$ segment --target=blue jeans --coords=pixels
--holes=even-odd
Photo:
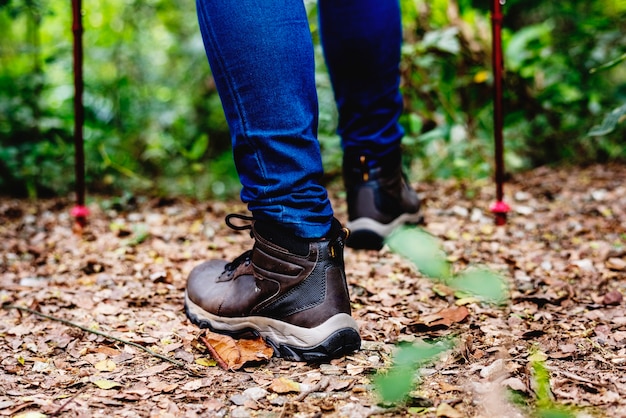
[[[208,58],[231,132],[235,164],[242,184],[241,197],[257,220],[275,222],[289,229],[302,238],[321,238],[329,232],[333,213],[326,190],[320,183],[323,170],[317,134],[318,113],[313,46],[303,0],[197,0],[198,18]],[[345,154],[366,155],[371,164],[399,147],[403,132],[398,121],[403,106],[399,88],[399,68],[401,37],[401,24],[398,0],[319,0],[320,27],[324,52],[339,112],[339,132]]]

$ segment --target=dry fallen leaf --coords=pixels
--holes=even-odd
[[[270,359],[273,355],[273,350],[261,337],[253,339],[243,339],[237,340],[237,345],[240,351],[242,365],[248,362],[261,361]]]
[[[619,386],[626,363],[626,304],[608,293],[614,289],[624,294],[626,202],[626,165],[557,170],[544,168],[511,178],[507,190],[531,210],[512,212],[504,228],[483,227],[494,220],[485,209],[493,198],[492,184],[472,190],[473,198],[468,200],[465,188],[456,183],[435,182],[418,186],[426,200],[427,231],[442,239],[447,258],[458,272],[475,263],[489,266],[510,276],[511,304],[504,310],[484,305],[475,298],[454,299],[458,293],[424,277],[391,251],[369,252],[346,250],[346,271],[354,315],[363,336],[362,350],[327,364],[307,364],[278,360],[242,366],[246,372],[234,373],[193,363],[196,358],[210,358],[203,344],[195,344],[199,331],[180,311],[187,272],[203,260],[217,258],[232,260],[250,247],[250,235],[231,231],[222,221],[225,214],[247,210],[240,202],[138,200],[131,208],[95,209],[89,225],[80,238],[71,234],[66,199],[0,200],[0,302],[24,306],[120,337],[184,362],[188,370],[164,363],[134,347],[92,336],[87,332],[21,312],[0,310],[0,351],[3,391],[0,395],[0,416],[17,416],[27,410],[52,415],[62,406],[63,416],[118,416],[147,412],[160,416],[229,415],[312,415],[319,413],[358,417],[377,413],[360,405],[375,405],[370,372],[386,365],[396,342],[454,334],[473,339],[459,355],[444,356],[428,373],[418,389],[435,407],[445,403],[467,416],[523,417],[508,405],[507,389],[514,389],[531,395],[531,369],[527,367],[529,348],[536,347],[547,354],[555,402],[589,406],[605,417],[622,416],[626,401]],[[271,393],[259,401],[247,400],[236,410],[229,399],[253,386],[268,389],[273,379],[282,376],[300,382],[300,392]],[[494,373],[491,380],[477,374],[500,357],[506,359],[504,374]],[[137,222],[150,227],[149,241],[129,246]],[[459,327],[454,316],[441,310],[466,305],[470,313]],[[113,373],[94,369],[95,364],[108,358],[117,365]],[[104,378],[122,384],[105,391],[91,381]],[[319,378],[328,378],[327,397],[316,397]],[[589,196],[590,190],[605,190],[601,206]],[[339,198],[338,217],[347,217],[345,202]],[[123,223],[124,234],[109,228],[110,223]],[[86,386],[79,383],[99,371]],[[452,413],[444,405],[439,414]]]
[[[210,332],[206,332],[203,341],[207,346],[211,352],[212,355],[218,363],[225,363],[226,368],[235,370],[243,365],[239,363],[241,356],[236,344],[236,341],[231,337],[224,335]]]
[[[27,412],[21,413],[13,416],[13,418],[46,418],[47,416],[48,415],[38,412],[33,411],[29,411]]]
[[[155,381],[148,384],[148,388],[159,392],[169,393],[174,391],[178,386],[178,384],[176,383],[171,383],[159,381]]]
[[[148,377],[161,374],[162,373],[172,367],[172,363],[161,363],[154,366],[148,368],[144,370],[139,374],[136,376],[141,377]]]
[[[461,322],[466,319],[469,315],[469,310],[464,306],[458,306],[460,307],[455,307],[444,309],[432,315],[423,318],[423,323],[430,327],[433,327],[442,325],[447,327],[451,325],[452,323]]]
[[[608,305],[617,305],[621,304],[623,300],[623,296],[621,292],[617,290],[613,290],[604,295],[603,300],[603,304]]]
[[[203,357],[195,360],[195,363],[202,366],[207,367],[212,367],[216,365],[218,363],[213,359],[208,359]]]
[[[269,388],[274,392],[280,394],[295,392],[297,393],[301,391],[301,387],[300,383],[284,377],[282,377],[273,380]]]
[[[203,378],[199,379],[193,380],[186,382],[182,388],[182,390],[187,391],[191,391],[193,392],[205,387],[211,386],[213,383],[211,379],[207,378]]]
[[[105,359],[105,360],[98,361],[98,362],[94,364],[94,366],[97,370],[110,372],[115,370],[116,366],[116,365],[113,361],[109,359]]]
[[[217,362],[221,367],[232,370],[238,370],[247,363],[268,360],[273,355],[273,349],[265,343],[263,339],[259,337],[255,339],[244,339],[236,340],[229,336],[210,332],[206,332],[202,339],[205,344]]]
[[[365,370],[365,366],[355,365],[351,364],[347,364],[346,367],[346,371],[348,375],[353,376],[363,373]]]
[[[446,403],[440,403],[436,410],[436,417],[457,418],[463,418],[464,414],[460,412],[453,407]]]
[[[626,271],[626,260],[622,258],[618,258],[614,257],[613,258],[609,258],[606,263],[606,267],[612,270],[621,271]]]
[[[509,377],[501,382],[501,385],[510,388],[510,389],[522,392],[527,392],[529,391],[525,383],[520,379],[516,377]]]
[[[93,382],[93,383],[101,389],[105,389],[106,390],[121,386],[121,384],[111,380],[104,379],[100,379]]]

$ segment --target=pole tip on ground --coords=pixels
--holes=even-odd
[[[510,206],[506,202],[502,201],[496,201],[490,206],[490,210],[495,216],[495,221],[496,225],[501,226],[506,224],[507,214],[510,210]]]
[[[74,232],[82,232],[82,229],[86,226],[87,222],[87,217],[90,213],[89,209],[85,206],[81,205],[76,205],[71,209],[71,214],[75,219]]]

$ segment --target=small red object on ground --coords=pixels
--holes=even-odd
[[[490,206],[490,211],[495,214],[495,221],[496,225],[500,226],[506,224],[507,213],[510,211],[510,206],[506,202],[502,201],[497,201]]]

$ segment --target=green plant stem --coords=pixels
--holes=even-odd
[[[122,174],[130,178],[136,179],[147,184],[151,184],[150,180],[119,164],[112,160],[106,152],[104,144],[101,144],[98,149],[103,159],[105,166],[110,167]]]
[[[67,320],[49,315],[24,307],[8,304],[1,307],[6,310],[14,309],[25,312],[47,319],[61,323],[68,326],[80,329],[86,332],[101,336],[107,339],[115,341],[140,349],[153,356],[182,368],[186,368],[184,364],[168,357],[155,352],[134,342],[115,337],[108,334],[85,327]]]
[[[621,62],[626,61],[626,52],[619,57],[611,61],[597,67],[590,69],[588,73],[593,74],[599,71],[609,69],[621,63]]]

